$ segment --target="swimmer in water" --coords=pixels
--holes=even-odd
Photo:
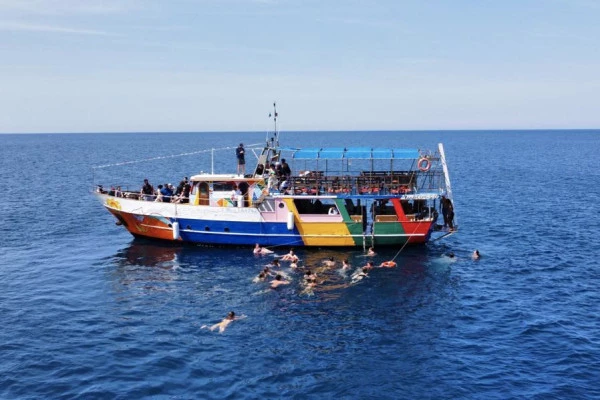
[[[304,275],[304,279],[305,281],[313,279],[315,279],[316,281],[317,275],[313,273],[312,272],[311,270],[306,270]]]
[[[368,249],[367,256],[375,256],[376,254],[373,247],[371,247]]]
[[[369,271],[373,269],[374,267],[374,263],[371,261],[369,261],[363,268],[363,270]]]
[[[479,259],[481,257],[479,251],[477,250],[475,250],[472,255],[472,259],[475,260]]]
[[[352,279],[352,283],[355,283],[361,280],[366,277],[368,277],[369,268],[367,268],[366,266],[359,269],[358,269],[352,274],[351,279]]]
[[[299,293],[301,294],[314,295],[314,289],[317,285],[317,280],[313,278],[306,280],[303,283],[304,289]]]
[[[254,254],[270,254],[274,252],[264,247],[260,247],[260,246],[257,242],[253,251]]]
[[[283,285],[287,285],[291,283],[283,278],[279,273],[272,282],[271,280],[271,286],[270,284],[271,289],[275,289],[280,286]]]
[[[247,316],[243,315],[238,317],[236,317],[234,312],[230,311],[224,319],[220,322],[209,327],[205,325],[204,325],[200,328],[205,328],[209,329],[213,331],[217,329],[219,330],[219,333],[223,333],[229,324],[235,320],[237,320],[245,318]]]
[[[281,259],[283,261],[290,261],[294,263],[297,263],[299,259],[297,255],[295,254],[293,248],[292,250],[291,248],[289,253],[284,255]]]
[[[351,268],[350,263],[349,265],[348,259],[344,259],[343,262],[342,266],[342,270],[347,270]]]
[[[334,267],[336,263],[333,257],[329,257],[328,259],[323,261],[323,264],[328,267]]]
[[[267,273],[266,273],[263,271],[261,271],[258,276],[254,278],[253,282],[257,283],[260,282],[264,282],[267,278]]]

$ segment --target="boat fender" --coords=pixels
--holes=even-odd
[[[176,240],[180,239],[180,233],[179,226],[179,222],[173,222],[172,225],[173,235],[173,239]]]
[[[396,267],[397,264],[393,261],[386,261],[381,263],[381,267],[390,268]]]
[[[418,160],[418,164],[417,164],[420,171],[426,172],[429,171],[430,167],[431,167],[431,163],[429,159],[425,157],[423,157]]]
[[[294,213],[292,212],[288,212],[287,219],[287,229],[289,230],[293,230],[294,228]]]

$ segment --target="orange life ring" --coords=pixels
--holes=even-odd
[[[393,261],[386,261],[381,263],[381,267],[391,268],[396,267],[397,264]]]
[[[420,171],[426,172],[429,171],[430,167],[431,167],[431,163],[429,159],[425,157],[423,157],[418,160],[418,164],[417,164]]]

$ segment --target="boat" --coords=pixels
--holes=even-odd
[[[247,174],[205,172],[190,176],[186,191],[166,202],[155,192],[147,195],[96,185],[95,195],[121,226],[137,237],[173,242],[217,246],[232,245],[236,246],[349,247],[401,246],[423,244],[452,234],[457,231],[451,186],[443,145],[439,144],[436,150],[396,148],[347,147],[325,148],[291,148],[279,146],[280,133],[277,129],[277,108],[273,104],[274,129],[267,133],[265,143],[256,149],[257,161],[254,170]],[[290,166],[290,171],[285,172],[284,164]]]

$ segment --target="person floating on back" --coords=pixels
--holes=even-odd
[[[260,247],[260,246],[257,242],[253,251],[254,254],[270,254],[274,252],[264,247]]]

